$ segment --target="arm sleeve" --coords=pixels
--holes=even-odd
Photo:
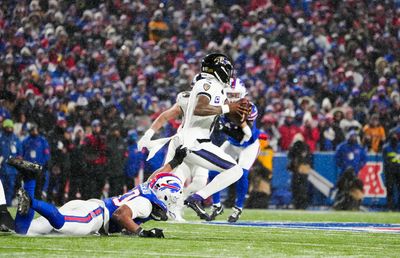
[[[143,197],[139,196],[131,200],[124,205],[126,205],[131,209],[132,213],[132,219],[139,218],[146,218],[150,216],[152,209],[152,205],[150,201]]]

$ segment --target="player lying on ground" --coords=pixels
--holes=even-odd
[[[17,192],[18,202],[17,214],[15,220],[15,231],[20,234],[35,235],[48,234],[54,232],[70,235],[85,235],[101,233],[105,234],[122,232],[143,237],[164,237],[162,229],[154,228],[150,230],[143,230],[140,225],[149,220],[167,220],[168,207],[173,205],[182,194],[182,183],[179,178],[169,173],[159,173],[153,180],[139,185],[123,195],[102,200],[92,199],[86,201],[78,200],[70,201],[58,209],[53,205],[33,198],[36,182],[34,174],[40,172],[41,166],[22,160],[12,158],[8,160],[9,165],[14,166],[22,173],[24,181],[24,187]],[[170,172],[180,163],[186,154],[186,150],[181,148],[176,151],[174,159],[159,170],[165,172]],[[33,219],[35,210],[43,217]]]
[[[228,115],[220,116],[217,123],[216,130],[221,131],[227,135],[227,139],[220,148],[223,150],[238,162],[239,166],[243,169],[243,174],[240,179],[236,182],[236,198],[235,207],[233,207],[233,212],[228,218],[228,222],[236,222],[241,215],[249,185],[248,179],[249,171],[254,162],[258,156],[260,144],[258,139],[259,133],[255,123],[258,113],[256,106],[251,102],[251,112],[245,121],[236,121]],[[247,95],[247,91],[244,85],[239,78],[237,78],[232,80],[231,85],[224,90],[230,103],[235,102],[243,98]],[[218,192],[213,195],[213,201],[212,212],[209,219],[213,220],[217,216],[223,212],[223,208],[220,202],[220,193]],[[210,181],[219,173],[215,171],[210,171]]]

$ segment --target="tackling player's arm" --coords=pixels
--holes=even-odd
[[[175,154],[172,160],[166,164],[162,167],[158,169],[151,175],[149,177],[147,181],[149,181],[153,179],[156,174],[163,172],[172,172],[176,167],[182,163],[184,158],[186,157],[187,153],[188,150],[186,148],[182,148],[182,145],[181,145],[175,150]]]
[[[141,199],[143,200],[135,199],[121,206],[114,212],[112,216],[112,220],[119,224],[122,228],[126,229],[125,234],[130,235],[134,234],[140,237],[149,237],[164,238],[163,229],[154,228],[150,230],[145,230],[132,220],[140,216],[142,218],[150,216],[152,212],[152,206],[148,200],[143,198]]]
[[[112,216],[112,220],[119,224],[119,225],[127,230],[132,233],[139,234],[141,227],[132,220],[132,216],[133,214],[131,209],[126,205],[122,205],[114,212]]]
[[[150,128],[155,132],[156,132],[168,122],[169,120],[177,118],[183,114],[182,110],[176,102],[172,107],[166,110],[159,115],[152,124]]]
[[[151,126],[145,133],[138,143],[138,149],[142,151],[142,148],[147,147],[149,142],[150,142],[154,134],[170,120],[178,117],[183,114],[183,112],[179,105],[176,102],[172,107],[166,110],[159,115],[152,124]]]
[[[223,105],[224,106],[214,106],[209,104],[210,102],[210,97],[207,96],[200,93],[197,98],[197,103],[194,110],[194,115],[199,116],[205,116],[218,115],[226,113],[237,113],[242,114],[248,112],[247,108],[244,107],[240,101],[239,102],[235,102]]]

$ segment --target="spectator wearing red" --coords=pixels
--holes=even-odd
[[[82,194],[84,199],[91,198],[100,198],[104,184],[105,175],[104,174],[104,168],[107,162],[106,153],[106,136],[102,133],[101,122],[96,119],[91,122],[92,133],[86,136],[83,142],[82,147],[84,160],[87,167],[86,172],[86,180],[87,184]]]
[[[278,129],[281,136],[280,142],[280,146],[282,151],[286,151],[289,149],[291,142],[292,144],[293,139],[296,134],[301,132],[300,128],[296,125],[294,123],[295,113],[293,110],[287,109],[284,112],[284,122]]]
[[[306,113],[304,116],[303,120],[303,124],[300,129],[305,143],[309,146],[311,153],[312,153],[317,150],[317,146],[320,136],[320,134],[318,126],[318,121],[313,119],[310,113]]]

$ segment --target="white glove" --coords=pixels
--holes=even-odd
[[[249,126],[247,125],[243,128],[242,129],[242,130],[244,134],[244,135],[240,143],[241,144],[242,144],[247,141],[251,139],[252,135],[252,132]]]
[[[155,132],[154,130],[150,128],[150,130],[149,128],[138,142],[138,150],[140,151],[145,147],[149,147],[149,142],[150,144],[151,139]]]

